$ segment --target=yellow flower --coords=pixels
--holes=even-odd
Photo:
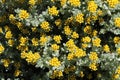
[[[88,24],[90,24],[91,20],[92,22],[91,17],[87,17],[85,22]]]
[[[29,13],[25,10],[20,10],[19,14],[18,15],[21,20],[29,18]]]
[[[103,11],[102,10],[98,10],[97,13],[99,16],[103,15]]]
[[[83,18],[84,14],[80,13],[79,13],[75,16],[75,20],[79,23],[80,23],[80,24],[84,22],[84,16]]]
[[[88,3],[88,7],[87,10],[93,13],[96,12],[97,8],[98,8],[97,4],[93,1],[89,1]]]
[[[53,51],[55,51],[59,49],[59,45],[55,44],[52,44],[51,47]]]
[[[70,35],[72,31],[71,30],[69,27],[70,26],[65,26],[64,29],[64,31],[66,35]]]
[[[61,6],[64,6],[65,5],[67,0],[61,0],[60,2]]]
[[[120,16],[119,18],[115,18],[114,23],[116,27],[120,28]]]
[[[40,38],[40,45],[44,45],[47,41],[47,37],[44,35],[43,34]]]
[[[82,38],[82,42],[87,43],[89,43],[91,40],[92,39],[88,36]]]
[[[21,53],[21,57],[22,59],[26,58],[27,54],[25,51],[22,51]]]
[[[36,38],[33,38],[32,41],[32,45],[34,46],[38,46],[39,45],[38,41],[40,41]]]
[[[101,40],[100,38],[97,38],[92,41],[93,45],[93,46],[100,47],[101,45],[100,46]]]
[[[86,56],[86,52],[81,49],[76,49],[75,56],[75,57],[80,58]]]
[[[48,13],[53,16],[57,16],[59,12],[57,9],[57,7],[53,6],[50,8],[48,8]]]
[[[98,18],[98,16],[96,15],[92,15],[91,17],[91,21],[92,20],[96,21]]]
[[[63,72],[61,71],[54,70],[52,75],[49,77],[53,79],[58,78],[63,76]]]
[[[114,79],[118,79],[119,78],[119,74],[114,74],[113,77]]]
[[[50,31],[49,23],[47,21],[43,21],[40,25],[42,29],[49,31]]]
[[[0,29],[0,33],[3,33],[3,30],[1,26]]]
[[[57,35],[53,37],[53,41],[54,40],[56,41],[54,42],[61,43],[62,38],[61,37],[60,35]]]
[[[116,49],[118,50],[116,50],[119,55],[120,55],[120,47],[118,48]]]
[[[92,60],[98,60],[98,56],[96,52],[91,52],[89,56],[89,59]]]
[[[75,7],[79,7],[81,3],[80,0],[68,0],[71,6]]]
[[[58,59],[57,57],[53,57],[53,58],[49,60],[49,63],[51,66],[58,67],[62,64],[61,63]]]
[[[5,38],[8,39],[12,38],[12,34],[11,31],[7,31],[5,35]]]
[[[119,68],[117,68],[115,73],[119,74],[120,76],[120,66],[117,67]]]
[[[73,53],[69,53],[67,57],[68,60],[72,60],[74,58],[74,54]]]
[[[56,21],[55,19],[55,24],[57,27],[61,26],[62,21],[60,20],[62,19],[57,19]]]
[[[10,39],[8,41],[8,45],[12,47],[14,43],[14,40]]]
[[[88,34],[91,34],[92,31],[91,26],[87,26],[84,28],[84,32]]]
[[[120,37],[115,36],[113,40],[115,44],[119,43],[120,41]]]
[[[88,47],[88,44],[84,43],[82,43],[82,48],[84,49]]]
[[[2,54],[3,53],[5,49],[3,45],[1,43],[0,46],[0,54]]]
[[[15,69],[14,76],[17,77],[20,75],[21,71],[17,69],[16,71]]]
[[[89,66],[90,69],[94,71],[98,70],[97,69],[96,63],[91,63]]]
[[[110,49],[108,45],[107,44],[103,46],[103,51],[108,52],[110,52]]]
[[[92,35],[95,36],[97,36],[98,31],[97,30],[93,30],[93,31]]]
[[[107,0],[109,6],[113,8],[118,4],[119,4],[119,0]]]
[[[71,36],[71,37],[75,39],[78,38],[79,38],[79,34],[74,31]]]
[[[35,5],[36,1],[34,0],[29,0],[29,4],[33,6]]]
[[[9,15],[9,20],[14,20],[15,18],[16,17],[12,14]]]
[[[7,67],[9,66],[10,62],[10,60],[8,59],[2,59],[1,62],[3,63],[4,67],[8,68]]]
[[[19,41],[21,46],[25,46],[27,42],[27,38],[25,37],[21,37]]]
[[[84,75],[83,71],[80,71],[80,77],[84,77]]]

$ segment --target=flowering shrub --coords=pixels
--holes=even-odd
[[[54,80],[58,79],[63,80],[115,80],[120,80],[120,0],[0,0],[0,79],[4,80],[8,79],[15,80]]]

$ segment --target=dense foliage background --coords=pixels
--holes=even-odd
[[[55,79],[64,80],[120,80],[120,58],[119,60],[120,54],[120,0],[0,0],[0,79],[2,80],[6,79],[15,80],[57,80]]]

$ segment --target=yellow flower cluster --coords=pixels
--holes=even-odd
[[[33,46],[38,46],[39,45],[38,41],[40,41],[36,38],[33,38],[32,41]]]
[[[120,28],[120,18],[115,18],[114,23],[116,27]]]
[[[53,51],[55,51],[59,49],[59,45],[55,44],[52,44],[51,47]]]
[[[84,77],[84,75],[83,71],[80,71],[80,75],[79,73],[80,77]]]
[[[64,31],[66,35],[70,35],[72,31],[71,30],[69,27],[70,26],[65,26],[64,29]]]
[[[75,53],[75,57],[80,58],[86,56],[86,52],[81,49],[77,49]]]
[[[14,40],[10,39],[8,41],[8,45],[12,47],[14,44]]]
[[[92,32],[91,26],[87,26],[84,28],[84,32],[88,34],[91,34],[91,30]]]
[[[21,71],[17,69],[16,71],[15,69],[14,76],[17,77],[21,74]]]
[[[60,2],[62,7],[63,6],[65,5],[67,0],[61,0]]]
[[[21,46],[25,46],[26,44],[28,39],[25,37],[20,37],[20,40],[19,41]]]
[[[18,15],[21,20],[29,18],[30,15],[29,14],[26,10],[20,10],[19,14]]]
[[[11,31],[7,31],[5,35],[5,38],[8,39],[12,38],[12,34]]]
[[[0,54],[2,54],[3,53],[5,49],[3,45],[1,43],[0,46]]]
[[[52,79],[59,78],[63,76],[63,72],[61,71],[54,70],[52,75],[49,77]]]
[[[30,51],[28,53],[24,51],[21,53],[21,58],[26,59],[27,62],[33,64],[35,64],[38,60],[39,58],[40,60],[40,56],[38,52],[32,53],[34,52]]]
[[[91,52],[89,56],[89,59],[93,61],[94,61],[98,60],[98,56],[96,52]]]
[[[57,57],[53,57],[53,58],[49,60],[49,64],[54,67],[58,67],[62,64],[61,63],[58,59]]]
[[[50,26],[48,22],[47,21],[43,21],[40,25],[42,29],[49,31],[50,29],[50,27],[48,26]]]
[[[90,69],[94,71],[98,70],[97,69],[96,63],[91,63],[89,66]]]
[[[82,38],[82,42],[87,43],[89,43],[91,40],[92,39],[88,36]]]
[[[120,37],[115,36],[113,40],[115,44],[118,44],[120,41]]]
[[[57,35],[53,37],[53,40],[57,43],[61,43],[62,38],[61,37],[60,35]]]
[[[71,36],[71,37],[75,39],[78,38],[79,38],[79,34],[74,31]]]
[[[59,12],[57,9],[57,7],[53,6],[50,8],[48,8],[48,13],[53,16],[57,16]]]
[[[81,3],[80,0],[68,0],[71,6],[75,7],[79,7]]]
[[[69,53],[67,57],[67,60],[73,60],[74,56],[75,56],[74,53]]]
[[[88,7],[87,10],[93,13],[96,12],[97,8],[98,8],[97,4],[93,1],[89,1],[88,3]]]
[[[113,76],[114,79],[118,79],[120,76],[120,66],[118,66],[118,68],[116,70],[114,75]]]
[[[44,35],[43,34],[40,38],[40,45],[44,45],[47,41],[47,37]]]
[[[29,2],[28,3],[33,6],[35,5],[36,1],[34,0],[29,0]]]
[[[8,68],[7,67],[9,66],[10,62],[10,60],[8,59],[2,59],[1,62],[3,63],[4,67]]]
[[[118,4],[119,4],[119,0],[107,0],[109,6],[113,8]]]
[[[107,44],[103,46],[103,51],[108,52],[110,52],[110,49],[108,45]]]
[[[55,19],[55,23],[57,27],[60,27],[62,22],[61,19],[57,19],[56,21]]]
[[[80,13],[78,13],[75,17],[76,22],[80,23],[80,24],[84,22],[84,16],[83,18],[84,14]]]
[[[118,50],[116,50],[119,55],[120,55],[120,47],[118,48],[116,49]]]
[[[100,47],[101,45],[100,46],[101,40],[100,38],[94,38],[96,39],[92,40],[93,46]]]

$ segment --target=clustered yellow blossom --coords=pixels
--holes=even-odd
[[[92,35],[95,36],[97,36],[98,31],[97,30],[93,30],[93,31]]]
[[[98,70],[97,69],[97,64],[95,63],[91,63],[89,66],[90,69],[94,71]]]
[[[115,44],[118,44],[120,41],[120,37],[116,36],[115,36],[113,40]]]
[[[38,52],[34,52],[34,53],[31,51],[27,52],[23,51],[21,54],[21,58],[25,59],[23,58],[25,58],[28,63],[35,64],[38,60],[39,58],[40,60],[40,54]]]
[[[118,4],[119,4],[119,0],[107,0],[109,6],[113,8]]]
[[[110,49],[108,45],[107,44],[103,46],[103,51],[108,52],[110,52]]]
[[[117,50],[116,50],[119,55],[120,55],[120,47],[118,47]]]
[[[39,45],[38,41],[40,41],[36,38],[33,38],[32,41],[32,45],[34,46],[38,46]]]
[[[20,40],[19,41],[21,46],[25,46],[28,40],[26,37],[20,37]]]
[[[72,31],[71,30],[69,27],[70,26],[65,26],[64,29],[64,31],[66,35],[70,35]]]
[[[57,19],[56,21],[55,19],[55,23],[57,27],[60,27],[62,22],[61,19]]]
[[[12,47],[14,44],[14,40],[10,39],[8,41],[8,45]]]
[[[29,14],[26,10],[20,10],[19,14],[18,15],[21,20],[29,18],[30,15]]]
[[[80,71],[80,75],[79,73],[80,77],[84,77],[84,75],[83,71]]]
[[[88,36],[82,38],[82,42],[87,43],[89,43],[91,40],[92,39]]]
[[[73,60],[74,56],[75,57],[74,53],[69,53],[67,57],[68,60]]]
[[[17,69],[16,71],[15,69],[14,76],[17,77],[21,74],[21,71]]]
[[[68,0],[71,6],[75,7],[79,7],[81,3],[80,0]]]
[[[1,43],[0,46],[0,54],[2,54],[3,53],[5,49],[3,45]]]
[[[9,20],[14,20],[15,18],[16,17],[12,14],[9,15]]]
[[[93,46],[100,47],[101,45],[100,46],[101,40],[100,38],[96,38],[92,40]]]
[[[116,27],[120,28],[120,17],[114,19],[114,23]]]
[[[120,66],[118,66],[116,70],[114,75],[113,76],[114,79],[118,79],[120,76]]]
[[[80,24],[84,22],[84,16],[83,18],[84,14],[82,13],[78,13],[75,17],[76,22],[80,23]]]
[[[8,59],[2,59],[1,62],[3,63],[4,67],[8,67],[10,63],[10,60]]]
[[[7,31],[5,37],[7,39],[13,38],[12,37],[12,32],[11,31]]]
[[[57,43],[61,43],[62,38],[61,37],[60,35],[55,35],[53,38],[53,40]]]
[[[80,49],[77,49],[75,53],[75,57],[80,58],[86,56],[86,52],[83,50],[79,48]]]
[[[67,0],[61,0],[60,2],[62,7],[63,6],[65,5]]]
[[[54,70],[52,75],[49,77],[52,79],[59,78],[63,76],[63,72],[61,71]]]
[[[79,38],[79,34],[78,33],[74,31],[71,36],[71,37],[75,39],[78,38]]]
[[[50,29],[50,27],[48,26],[50,26],[49,23],[50,22],[44,21],[40,24],[40,25],[42,29],[49,31]]]
[[[93,61],[98,60],[98,54],[95,52],[91,52],[89,56],[89,59]]]
[[[62,64],[61,63],[58,59],[57,57],[53,57],[53,58],[49,60],[49,64],[54,67],[58,67]]]
[[[29,4],[33,6],[35,5],[36,1],[37,0],[29,0]]]
[[[40,38],[40,45],[45,45],[45,44],[47,41],[47,37],[44,35],[43,34]]]
[[[90,1],[88,2],[88,6],[87,10],[93,13],[96,12],[96,11],[98,7],[96,3],[94,2],[96,1]]]
[[[57,9],[57,7],[53,6],[50,8],[48,8],[48,13],[53,16],[57,16],[59,12]]]
[[[84,32],[88,34],[91,34],[91,30],[92,32],[91,26],[87,26],[84,28]]]
[[[52,44],[51,47],[53,51],[59,50],[59,45],[55,44]]]

